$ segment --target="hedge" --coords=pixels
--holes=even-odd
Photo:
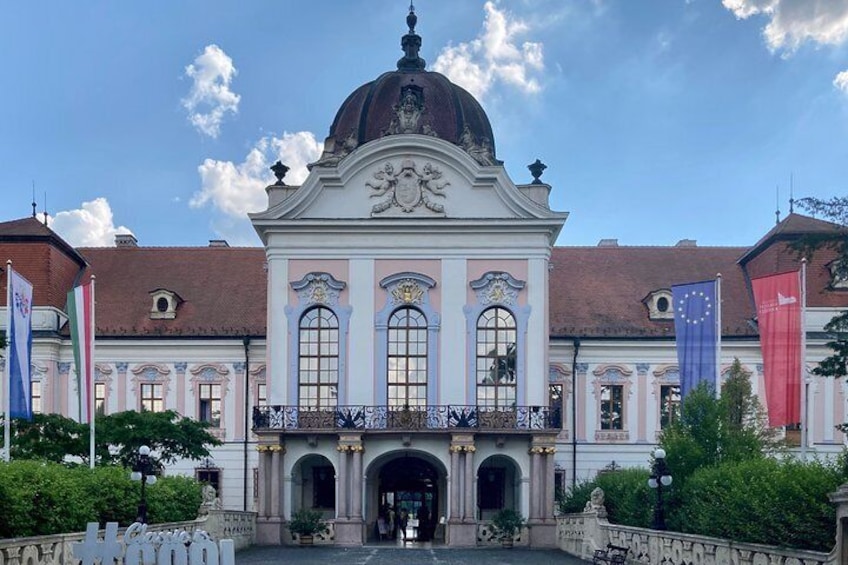
[[[79,466],[73,467],[28,460],[0,463],[0,538],[22,537],[84,531],[88,522],[98,521],[103,526],[110,521],[116,521],[123,527],[134,521],[140,496],[140,484],[129,480],[129,471],[120,467],[106,466],[93,469]],[[195,519],[202,498],[201,485],[193,479],[182,477],[162,477],[155,485],[147,487],[148,519],[152,523]]]

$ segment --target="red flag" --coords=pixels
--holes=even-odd
[[[802,303],[799,272],[789,272],[781,274],[752,279],[753,291],[757,312],[763,361],[769,423],[772,427],[800,423],[801,349],[801,319]]]

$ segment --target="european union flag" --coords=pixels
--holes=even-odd
[[[719,333],[717,328],[719,316],[717,294],[717,282],[711,281],[672,286],[677,354],[681,381],[681,398],[684,398],[689,391],[695,389],[701,381],[708,381],[714,389],[716,385],[716,361]]]

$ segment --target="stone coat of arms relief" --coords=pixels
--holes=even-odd
[[[444,214],[444,205],[433,198],[437,197],[441,199],[447,198],[444,190],[450,183],[442,179],[443,174],[439,169],[428,162],[424,164],[420,171],[412,159],[403,159],[400,165],[400,170],[396,171],[394,165],[390,162],[386,162],[383,168],[373,173],[373,180],[369,180],[364,184],[371,189],[370,198],[383,198],[383,200],[372,206],[372,215],[380,214],[394,207],[398,208],[404,213],[411,213],[422,207],[439,214]]]

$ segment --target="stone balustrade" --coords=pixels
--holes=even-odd
[[[597,510],[582,513],[563,515],[558,518],[557,535],[558,545],[563,551],[586,560],[591,560],[594,550],[605,547],[607,543],[629,547],[628,563],[652,565],[667,563],[698,565],[833,565],[838,563],[835,550],[831,554],[769,546],[674,532],[645,529],[609,523]]]
[[[71,565],[80,562],[72,557],[71,544],[85,539],[85,532],[72,533],[20,538],[0,539],[0,565]],[[163,531],[184,530],[190,534],[199,529],[206,531],[214,540],[233,539],[236,550],[248,547],[254,543],[256,528],[256,513],[224,510],[211,510],[206,516],[190,521],[149,525],[148,531]],[[124,529],[120,529],[119,538],[123,536]]]

